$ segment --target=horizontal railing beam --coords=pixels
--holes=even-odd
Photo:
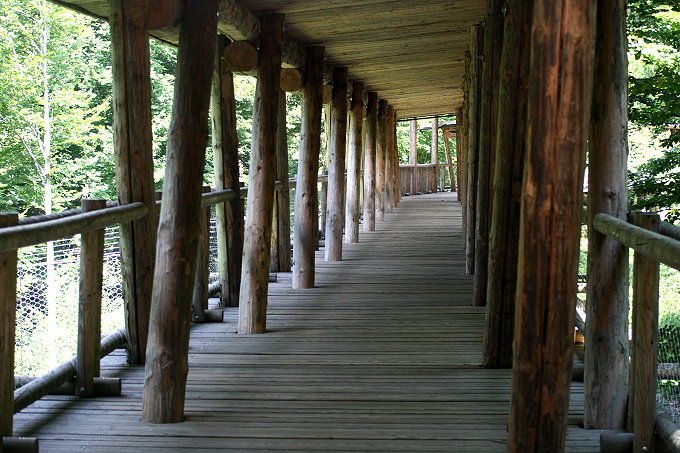
[[[658,261],[676,269],[680,269],[680,241],[668,237],[661,234],[655,233],[636,226],[624,221],[606,214],[600,213],[595,216],[593,222],[594,228],[601,233],[613,238],[617,240],[626,246],[640,253],[642,253]]]
[[[0,229],[0,252],[4,252],[38,244],[70,237],[80,233],[100,229],[121,223],[128,222],[144,217],[148,211],[147,205],[139,202],[126,205],[108,208],[96,211],[72,215],[67,217],[44,221],[44,222],[20,225]]]

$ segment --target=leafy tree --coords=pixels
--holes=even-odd
[[[633,127],[649,127],[658,138],[663,148],[662,155],[648,160],[630,175],[632,209],[659,209],[668,211],[668,220],[678,220],[680,216],[680,144],[680,3],[655,0],[631,0],[627,3],[629,8],[628,21],[630,65],[629,84],[629,116]]]

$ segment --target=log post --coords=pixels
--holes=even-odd
[[[280,76],[283,36],[283,15],[271,13],[263,14],[261,25],[261,41],[256,94],[253,111],[252,141],[245,229],[239,312],[239,334],[265,333],[266,329],[266,319],[271,237],[276,159],[278,111],[280,96]]]
[[[456,190],[455,183],[455,174],[453,170],[452,157],[451,146],[448,133],[445,133],[443,139],[445,147],[446,159],[446,165],[449,173],[450,185],[450,192],[454,192]]]
[[[364,166],[364,189],[363,232],[375,231],[375,211],[376,189],[376,164],[377,120],[378,100],[376,92],[368,92],[368,98],[366,114],[364,153],[365,157]]]
[[[243,210],[240,192],[238,146],[233,75],[227,68],[222,56],[225,50],[232,45],[224,36],[218,35],[215,57],[215,64],[211,96],[212,137],[213,141],[214,185],[216,191],[228,189],[234,190],[235,198],[224,203],[216,204],[215,209],[217,225],[217,238],[220,290],[220,305],[225,308],[238,306],[240,286],[244,228],[243,221]]]
[[[468,133],[467,181],[466,222],[466,274],[474,274],[475,264],[476,220],[476,198],[477,176],[477,164],[479,148],[479,114],[480,82],[480,42],[483,36],[483,28],[479,25],[472,25],[471,30],[470,59],[470,69],[469,106]]]
[[[489,255],[486,322],[484,346],[483,366],[493,368],[510,368],[512,364],[512,342],[514,330],[515,298],[518,264],[518,243],[514,238],[519,238],[521,189],[524,168],[526,137],[526,94],[528,90],[531,16],[533,1],[512,0],[508,4],[505,22],[499,86],[499,117],[497,127],[495,164],[492,192],[493,200],[489,238],[489,248],[494,252]]]
[[[116,184],[118,200],[121,205],[143,201],[149,208],[149,212],[154,213],[154,184],[153,171],[149,37],[147,31],[133,24],[130,12],[131,6],[123,0],[111,0],[110,7],[111,46],[113,79],[113,125],[116,168]],[[156,221],[153,215],[120,226],[121,259],[123,271],[128,363],[135,365],[144,364],[153,284],[156,237]]]
[[[384,221],[386,192],[386,178],[385,171],[386,167],[387,121],[387,100],[380,99],[378,108],[377,129],[376,152],[376,221]]]
[[[439,170],[438,145],[439,147],[438,139],[439,133],[439,124],[438,117],[434,116],[432,119],[431,144],[431,163],[434,164],[434,168],[435,178],[434,177],[435,184],[433,188],[433,193],[437,191],[436,183],[438,178],[437,177]],[[442,189],[443,192],[443,186]]]
[[[634,255],[633,286],[633,306],[632,361],[630,372],[634,390],[630,396],[629,414],[632,418],[634,437],[634,452],[654,451],[656,407],[658,332],[659,272],[659,262],[636,251]],[[636,212],[633,216],[633,224],[657,233],[660,222],[658,214]]]
[[[168,153],[158,234],[159,240],[154,277],[154,287],[145,373],[142,420],[153,423],[177,422],[182,421],[188,364],[189,328],[193,281],[195,269],[201,205],[201,188],[207,138],[208,114],[216,37],[217,2],[211,1],[188,0],[181,22],[173,113],[168,138]]]
[[[465,126],[462,135],[464,146],[459,151],[461,159],[461,185],[463,189],[459,198],[461,205],[461,209],[463,248],[467,248],[467,211],[468,207],[467,202],[469,189],[468,182],[468,161],[470,144],[469,139],[470,127],[469,123],[470,115],[470,108],[471,82],[470,78],[471,68],[471,63],[470,52],[467,50],[465,61],[465,76],[463,86],[463,108],[461,121],[456,120]]]
[[[393,175],[393,191],[394,195],[393,202],[393,208],[397,207],[402,196],[400,177],[400,163],[397,139],[397,112],[393,108],[391,120],[391,124],[389,128],[389,132],[391,136],[391,147],[390,151],[393,155],[394,168]]]
[[[503,28],[503,15],[502,10],[503,0],[489,0],[488,5],[488,11],[484,36],[483,67],[481,84],[480,117],[479,127],[480,131],[480,138],[477,167],[476,194],[476,220],[475,225],[476,231],[473,306],[485,306],[487,302],[488,264],[490,251],[489,246],[489,227],[491,215],[491,187],[496,144],[495,140],[498,104],[498,84]]]
[[[393,147],[394,136],[392,131],[394,116],[394,107],[388,104],[385,123],[385,198],[384,205],[386,213],[392,213],[395,203],[396,195],[395,197],[394,179],[395,165]]]
[[[199,323],[206,322],[205,311],[208,307],[209,289],[208,291],[209,281],[210,230],[210,207],[202,207],[199,215],[198,224],[199,233],[196,252],[196,269],[194,275],[194,284],[192,300],[192,321]],[[212,189],[208,186],[203,186],[203,193],[209,193]]]
[[[352,90],[352,95],[349,118],[349,135],[347,182],[347,193],[345,223],[345,243],[359,243],[360,192],[361,188],[361,163],[363,139],[364,83],[354,80]]]
[[[104,255],[104,229],[81,233],[78,330],[76,365],[76,379],[75,394],[81,396],[94,396],[94,377],[99,375],[99,369],[101,333],[101,310]],[[81,200],[82,212],[88,212],[106,208],[106,200]]]
[[[409,142],[410,158],[409,162],[413,165],[412,169],[411,180],[411,195],[415,195],[418,193],[417,166],[418,159],[417,152],[417,119],[412,119],[409,123]]]
[[[0,446],[3,437],[11,437],[13,433],[13,424],[14,402],[13,398],[14,386],[14,364],[16,317],[17,256],[17,250],[0,253],[0,399]],[[18,214],[12,213],[0,213],[0,228],[14,226],[18,223]]]
[[[464,139],[463,109],[460,107],[456,109],[456,184],[457,188],[456,195],[459,202],[463,200],[464,191],[462,169],[464,161],[463,157],[465,148]]]
[[[342,243],[345,202],[345,168],[347,121],[347,77],[348,71],[347,67],[336,67],[333,71],[333,97],[331,107],[329,165],[329,174],[328,178],[325,249],[325,261],[342,261]]]
[[[617,241],[598,232],[592,225],[594,216],[601,212],[624,220],[628,209],[627,166],[627,43],[625,25],[625,4],[623,0],[598,1],[595,53],[594,83],[589,145],[588,240],[587,329],[586,334],[584,424],[586,428],[605,429],[624,429],[627,403],[628,370],[628,269],[628,249]]]
[[[292,285],[293,289],[314,287],[315,277],[315,241],[318,224],[318,190],[317,186],[321,135],[321,125],[323,86],[323,65],[324,47],[308,47],[305,68],[305,79],[302,95],[302,117],[301,134],[298,169],[296,185],[294,211],[295,215],[293,255],[294,264],[293,269]]]
[[[270,262],[270,272],[291,272],[291,256],[290,199],[288,157],[288,140],[286,122],[286,92],[281,89],[278,110],[277,140],[276,151],[276,172],[275,179],[281,182],[281,187],[274,193],[274,214],[272,236],[272,256]]]
[[[521,222],[514,344],[512,403],[508,434],[508,451],[535,452],[564,452],[572,365],[577,269],[583,196],[582,189],[591,92],[594,19],[591,4],[572,0],[536,0],[533,10],[528,97],[526,165],[522,193]]]

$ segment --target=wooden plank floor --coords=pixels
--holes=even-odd
[[[360,244],[346,245],[342,263],[325,263],[318,254],[318,288],[306,290],[290,290],[290,274],[279,274],[279,282],[271,285],[267,335],[236,335],[236,311],[228,308],[225,323],[198,325],[192,331],[185,423],[153,426],[140,421],[143,368],[121,368],[124,356],[120,351],[104,361],[103,374],[123,378],[123,396],[82,400],[61,396],[49,396],[15,417],[15,435],[40,437],[43,452],[271,451],[504,452],[511,383],[510,371],[479,368],[483,334],[484,311],[471,306],[472,279],[464,273],[460,210],[453,195],[446,193],[405,198],[394,214],[388,214],[375,233],[362,234]],[[578,429],[583,404],[581,384],[573,384],[570,417],[568,452],[596,452],[599,433]]]

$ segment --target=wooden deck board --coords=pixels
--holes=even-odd
[[[267,335],[236,335],[236,309],[226,309],[225,323],[197,325],[192,329],[185,423],[156,426],[140,422],[143,367],[122,367],[125,355],[119,350],[103,362],[102,375],[122,377],[123,396],[85,399],[63,396],[48,396],[15,417],[15,435],[40,437],[42,452],[272,451],[504,452],[511,386],[511,371],[482,369],[480,365],[485,310],[471,306],[473,280],[464,274],[464,256],[460,234],[460,208],[450,193],[405,198],[394,214],[388,214],[375,233],[362,234],[360,244],[345,245],[342,263],[324,263],[318,253],[318,287],[310,290],[290,290],[290,274],[279,274],[278,282],[271,284]],[[597,452],[599,433],[578,428],[583,408],[582,384],[572,384],[568,452]]]

